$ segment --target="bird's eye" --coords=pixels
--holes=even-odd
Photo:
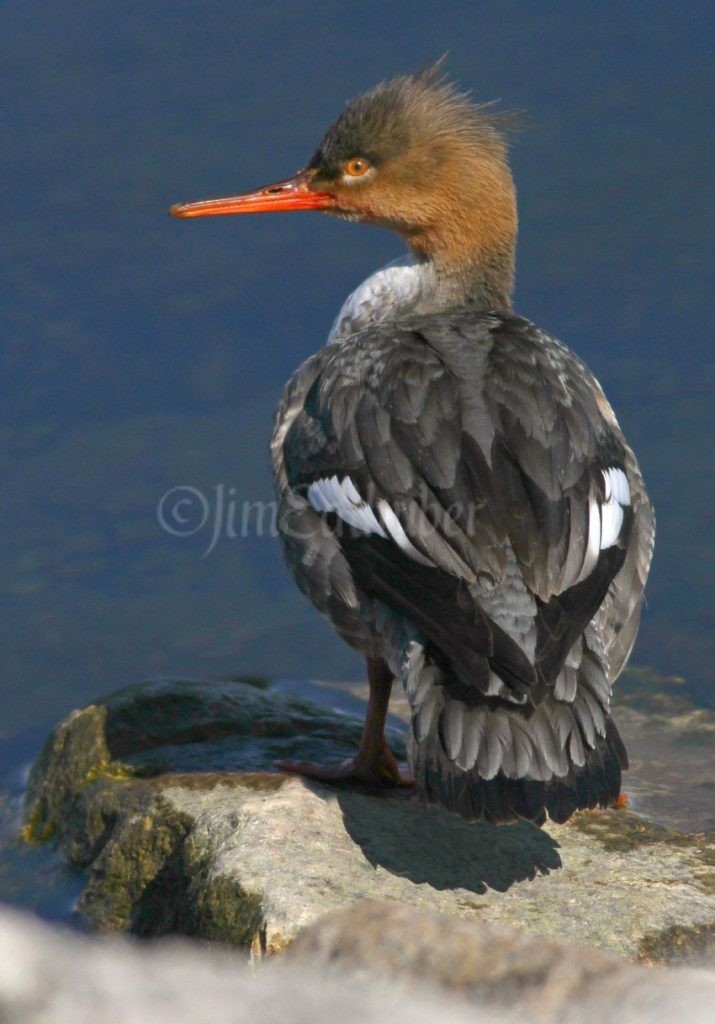
[[[349,159],[344,165],[344,170],[347,175],[351,177],[358,177],[363,176],[370,168],[370,162],[364,158],[356,158]]]

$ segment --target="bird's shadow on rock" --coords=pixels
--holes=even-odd
[[[347,832],[373,866],[378,866],[418,884],[426,883],[439,890],[463,889],[482,895],[489,889],[505,892],[515,883],[531,879],[562,867],[557,843],[545,830],[525,821],[495,826],[482,822],[468,822],[440,808],[422,805],[416,798],[375,797],[349,791],[338,791],[337,798]]]

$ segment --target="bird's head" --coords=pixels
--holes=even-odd
[[[473,103],[442,77],[440,63],[416,74],[391,79],[351,101],[323,138],[309,164],[293,178],[232,197],[173,206],[171,213],[179,217],[299,210],[319,210],[347,219],[389,227],[402,235],[419,257],[459,261],[469,252],[491,250],[499,241],[513,252],[516,230],[515,194],[507,162],[504,131],[509,119]]]

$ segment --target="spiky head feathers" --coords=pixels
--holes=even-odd
[[[334,215],[386,226],[400,233],[417,254],[444,254],[445,259],[459,261],[478,250],[500,248],[513,251],[516,228],[515,196],[507,161],[505,136],[514,118],[494,112],[491,105],[477,105],[442,76],[442,61],[416,74],[398,77],[380,84],[350,102],[326,134],[308,166],[313,190],[330,192],[335,198]]]
[[[513,125],[513,115],[495,112],[492,104],[476,105],[442,74],[442,59],[435,64],[415,74],[397,77],[378,85],[351,101],[323,138],[309,165],[323,179],[341,176],[345,162],[356,157],[364,157],[375,167],[411,154],[431,154],[435,163],[448,148],[462,147],[503,159],[505,155],[505,134]]]

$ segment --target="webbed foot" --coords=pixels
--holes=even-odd
[[[341,762],[327,765],[308,761],[282,761],[275,764],[279,770],[297,774],[320,781],[341,784],[356,784],[379,788],[407,787],[414,786],[414,779],[408,771],[400,767],[386,744],[378,754],[369,757],[363,756],[361,751],[355,758],[349,758]]]

